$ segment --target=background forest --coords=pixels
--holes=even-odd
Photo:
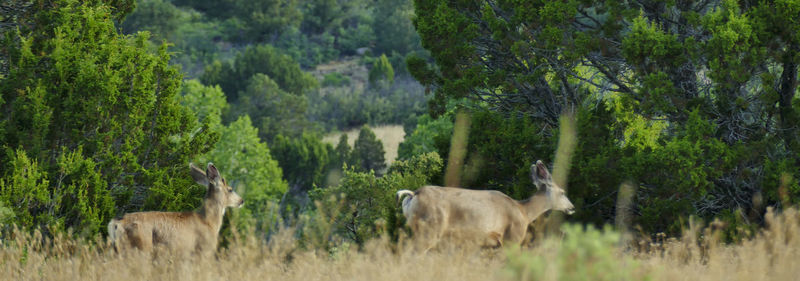
[[[0,220],[5,232],[15,224],[27,230],[42,229],[49,235],[66,229],[90,237],[103,234],[105,225],[113,216],[137,210],[191,210],[198,207],[205,189],[189,179],[188,164],[214,162],[248,204],[227,217],[225,231],[236,229],[268,237],[279,228],[293,225],[304,244],[331,248],[344,242],[360,245],[384,232],[396,238],[404,224],[393,196],[397,189],[415,189],[426,184],[443,184],[457,113],[468,113],[466,154],[459,181],[462,187],[499,190],[519,200],[535,192],[527,171],[536,159],[554,163],[561,113],[569,113],[576,121],[577,141],[565,185],[577,212],[566,220],[600,226],[614,221],[620,184],[633,182],[632,222],[645,235],[662,232],[677,236],[691,218],[722,221],[725,240],[743,239],[763,225],[767,207],[783,209],[800,201],[800,101],[797,97],[800,60],[800,1],[602,1],[288,0],[92,0],[9,0],[0,5]],[[405,135],[394,159],[385,159],[386,150],[372,129],[380,125],[402,125]],[[340,132],[358,129],[354,142]]]

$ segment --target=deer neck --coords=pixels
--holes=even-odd
[[[209,198],[204,199],[204,204],[200,212],[201,215],[206,224],[210,226],[214,231],[214,235],[218,234],[222,224],[225,211],[225,206],[216,200]]]
[[[550,209],[548,202],[548,197],[546,192],[538,192],[532,196],[528,199],[520,202],[523,208],[523,210],[528,219],[529,223],[533,221],[544,213]]]

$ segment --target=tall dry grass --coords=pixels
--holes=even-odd
[[[284,231],[274,236],[270,242],[266,243],[251,239],[236,241],[226,249],[221,249],[214,258],[201,259],[159,252],[152,253],[132,252],[117,254],[103,241],[81,241],[67,239],[63,236],[44,242],[39,234],[30,235],[16,233],[13,239],[5,240],[0,251],[0,272],[3,280],[166,280],[170,281],[187,280],[487,280],[494,279],[502,266],[500,260],[493,261],[478,255],[462,254],[456,250],[432,255],[417,255],[405,250],[392,250],[391,244],[384,240],[371,241],[360,251],[353,249],[339,251],[334,254],[324,251],[299,249],[291,231]]]
[[[652,249],[639,251],[638,259],[655,273],[659,280],[800,280],[800,214],[796,209],[791,209],[777,215],[769,211],[766,216],[766,227],[753,238],[735,245],[725,245],[719,241],[720,235],[710,228],[702,229],[698,227],[688,230],[681,240],[668,240]]]
[[[683,238],[641,244],[642,247],[617,247],[620,235],[612,231],[605,232],[581,230],[580,226],[566,226],[565,235],[550,238],[533,248],[467,250],[450,247],[423,254],[411,252],[404,241],[396,244],[380,239],[370,241],[360,250],[354,248],[332,252],[299,248],[292,230],[281,231],[268,242],[252,238],[234,239],[226,249],[220,249],[215,258],[199,259],[169,255],[164,253],[149,254],[138,252],[115,254],[103,240],[87,241],[68,239],[66,235],[46,240],[38,234],[13,233],[6,236],[0,246],[0,275],[2,280],[170,280],[438,280],[741,280],[799,280],[800,271],[800,214],[793,209],[778,215],[768,214],[768,224],[763,231],[752,239],[735,245],[725,245],[717,241],[715,232],[697,227],[687,231]]]

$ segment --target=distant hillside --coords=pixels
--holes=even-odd
[[[319,88],[308,93],[308,120],[322,124],[325,131],[347,130],[351,128],[358,128],[365,124],[405,124],[409,118],[413,119],[426,112],[428,98],[425,94],[424,87],[411,77],[406,74],[397,74],[390,82],[371,85],[368,79],[371,62],[374,58],[352,56],[318,65],[308,73],[315,77],[319,83]]]
[[[320,90],[323,95],[328,91],[335,88],[351,88],[352,91],[357,92],[363,92],[368,81],[368,70],[361,61],[359,57],[346,57],[341,60],[333,61],[328,63],[317,65],[315,69],[309,72],[320,82],[321,86],[322,86]],[[330,75],[335,73],[348,79],[349,83],[338,86],[324,85],[326,75]]]

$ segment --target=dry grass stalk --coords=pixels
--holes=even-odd
[[[0,270],[5,280],[167,280],[171,281],[186,280],[502,280],[511,279],[506,263],[508,259],[503,250],[466,250],[454,248],[439,249],[425,254],[414,253],[403,239],[397,246],[383,238],[368,242],[361,251],[351,248],[333,253],[298,248],[294,233],[290,228],[277,233],[268,243],[258,239],[253,235],[245,235],[231,243],[227,249],[221,249],[213,258],[176,258],[167,254],[132,252],[118,255],[102,240],[89,241],[69,239],[69,235],[63,234],[51,239],[44,238],[37,232],[31,234],[18,231],[5,235],[0,246]],[[701,231],[697,226],[680,239],[664,239],[641,251],[615,251],[617,255],[625,255],[636,261],[635,276],[647,276],[654,280],[796,280],[800,273],[797,263],[800,258],[800,214],[794,210],[789,210],[780,215],[769,214],[767,228],[752,239],[736,245],[725,245],[714,239],[714,231]],[[553,250],[552,246],[540,246],[522,250],[525,255],[547,257]],[[550,272],[547,279],[557,280],[560,272]],[[574,264],[578,267],[589,265]]]

